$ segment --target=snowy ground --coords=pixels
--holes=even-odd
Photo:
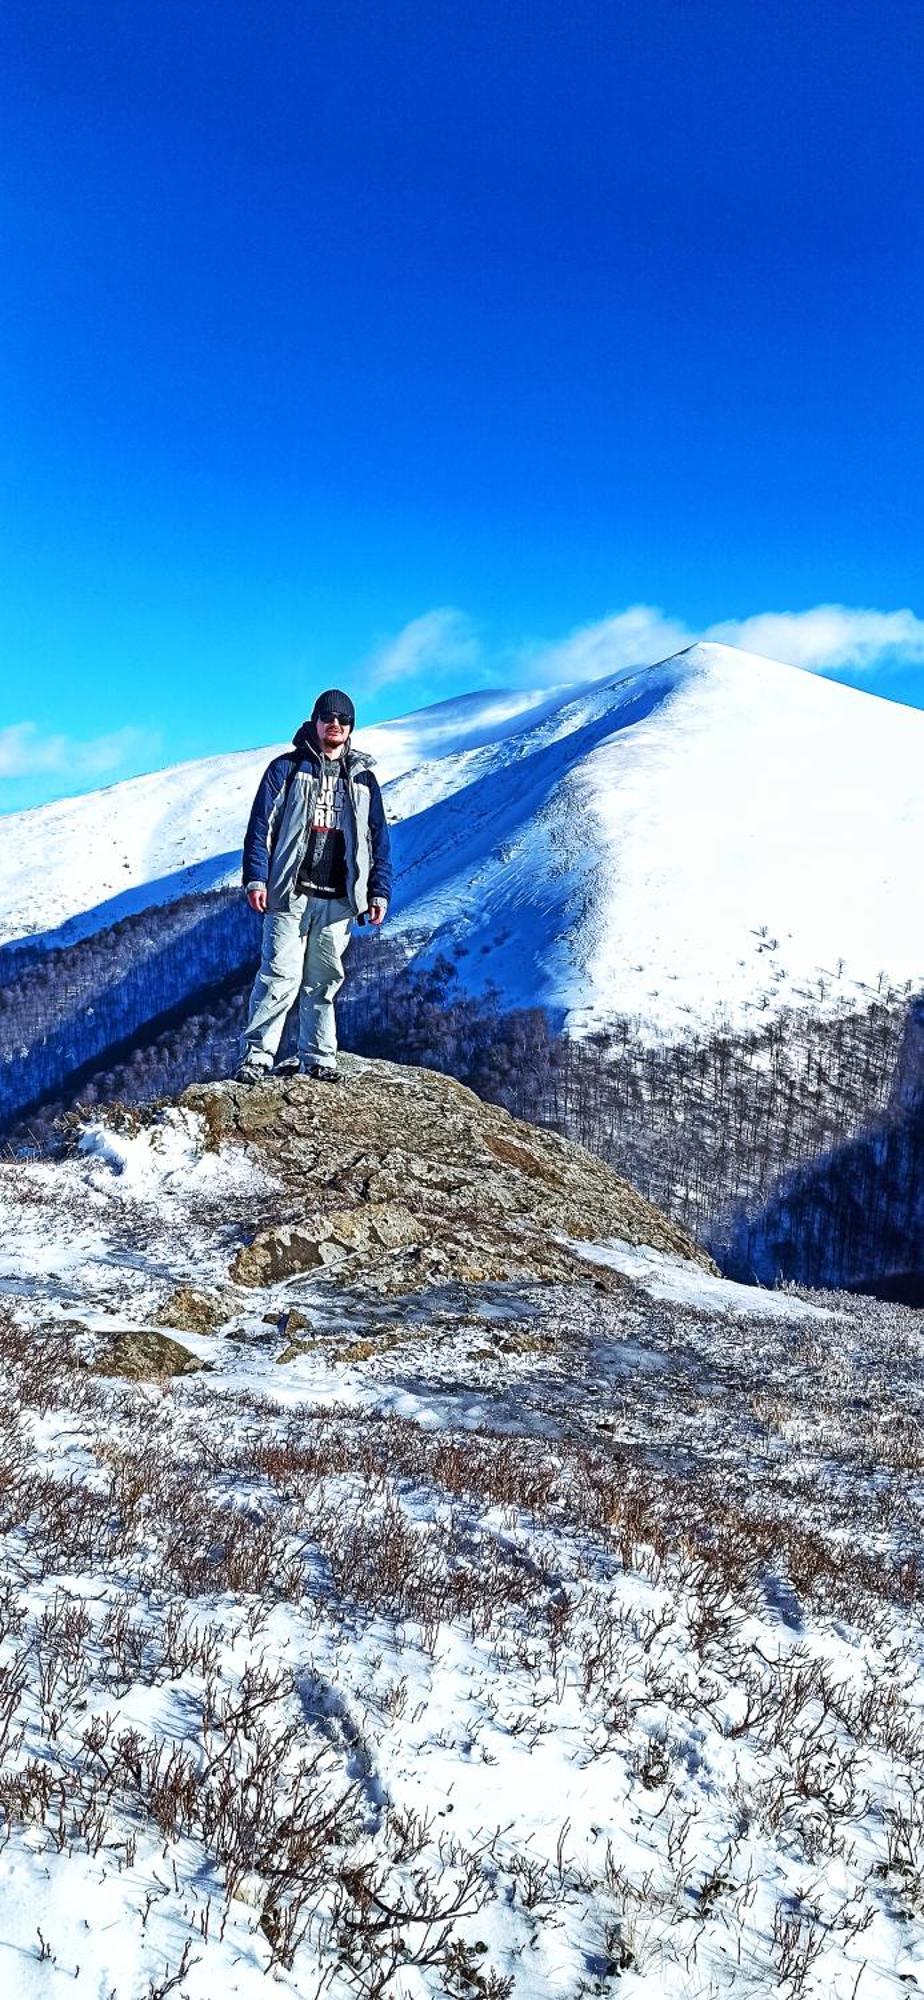
[[[331,1995],[554,1997],[818,1996],[880,2000],[924,1989],[924,1835],[921,1508],[924,1467],[924,1347],[918,1314],[869,1302],[750,1293],[620,1245],[605,1254],[627,1278],[614,1294],[583,1286],[463,1288],[387,1306],[325,1292],[305,1277],[255,1293],[230,1286],[226,1266],[242,1229],[257,1225],[268,1182],[243,1156],[208,1153],[195,1119],[179,1111],[144,1133],[93,1131],[71,1161],[0,1168],[0,1367],[0,1515],[6,1580],[0,1588],[0,1974],[5,1995],[122,2000],[264,1994]],[[180,1283],[218,1298],[224,1322],[212,1335],[177,1334],[209,1371],[159,1384],[125,1384],[87,1368],[105,1332],[149,1326]]]

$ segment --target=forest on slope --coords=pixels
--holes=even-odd
[[[0,953],[0,1126],[9,1124],[57,1094],[71,1094],[79,1081],[117,1049],[126,1050],[149,1035],[152,1025],[217,989],[257,961],[260,924],[235,890],[187,897],[133,914],[77,943],[37,954],[33,946],[24,954],[13,946]]]

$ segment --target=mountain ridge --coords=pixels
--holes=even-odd
[[[923,938],[914,857],[924,829],[918,774],[924,749],[924,713],[718,643],[699,642],[662,661],[628,668],[577,688],[474,693],[357,733],[378,760],[396,850],[396,892],[388,926],[412,954],[452,956],[462,984],[477,992],[492,985],[506,1006],[541,1004],[572,1034],[592,1033],[615,1010],[638,1021],[641,1032],[672,1040],[726,1020],[736,1031],[793,1004],[834,1011],[865,1005],[882,980],[911,987],[924,977]],[[238,882],[238,842],[269,749],[201,760],[0,822],[1,937],[66,944],[133,910]],[[21,866],[24,837],[38,850],[32,866]]]

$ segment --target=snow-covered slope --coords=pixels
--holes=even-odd
[[[636,1014],[655,1034],[680,1035],[722,1014],[739,1027],[796,1000],[817,1008],[861,1000],[884,974],[893,982],[924,980],[919,858],[924,830],[924,713],[720,645],[702,644],[662,662],[578,690],[472,695],[360,733],[386,784],[399,873],[391,926],[433,938],[429,949],[458,951],[460,976],[476,989],[492,978],[510,1003],[545,1002],[583,1033],[613,1012]],[[237,878],[240,840],[253,790],[270,751],[259,750],[182,766],[83,798],[0,820],[0,939],[66,927],[73,936],[150,901]]]
[[[241,845],[251,803],[266,763],[287,745],[279,744],[184,763],[87,794],[0,817],[0,943],[57,932],[54,943],[68,944],[148,905],[240,880]],[[569,689],[536,692],[484,690],[355,733],[357,745],[372,754],[383,785],[416,763],[486,743],[493,744],[561,703]]]
[[[561,1006],[573,1032],[585,1031],[614,1011],[634,1014],[662,1033],[677,1035],[724,1012],[737,1027],[795,1000],[820,1007],[858,999],[885,974],[893,981],[924,979],[924,928],[918,877],[924,821],[924,714],[727,647],[708,644],[588,689],[493,750],[472,750],[397,781],[389,796],[410,814],[415,786],[429,804],[396,830],[402,897],[396,921],[434,932],[443,947],[461,943],[467,979],[495,978],[508,998]]]

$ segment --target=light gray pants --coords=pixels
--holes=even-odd
[[[290,910],[269,913],[264,917],[261,966],[252,991],[244,1040],[245,1057],[269,1070],[277,1053],[288,1011],[299,998],[299,1055],[303,1063],[335,1069],[337,1048],[334,1000],[344,980],[343,957],[350,939],[353,909],[347,900],[302,896],[293,898]]]

